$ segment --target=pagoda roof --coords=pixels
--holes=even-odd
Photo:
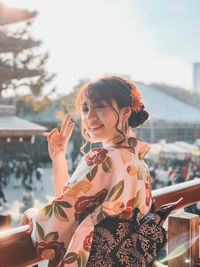
[[[35,11],[31,12],[27,10],[21,10],[13,8],[10,8],[6,6],[1,2],[0,3],[0,25],[3,25],[10,24],[18,22],[32,18],[36,16],[38,14]]]
[[[9,63],[3,62],[0,59],[0,81],[1,83],[5,82],[9,79],[23,79],[23,78],[39,76],[41,73],[41,71],[33,69],[21,68],[13,68]]]
[[[29,49],[39,45],[40,43],[40,41],[35,41],[31,39],[24,40],[24,39],[12,37],[11,36],[7,36],[7,34],[1,31],[0,32],[0,53],[15,52],[19,52],[24,50],[25,49]]]

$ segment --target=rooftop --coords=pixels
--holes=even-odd
[[[38,124],[27,121],[16,116],[15,115],[15,107],[7,105],[0,105],[0,136],[8,137],[9,136],[25,136],[36,135],[41,133],[46,130],[46,128]]]
[[[152,120],[162,120],[170,122],[187,123],[200,123],[200,110],[179,100],[174,97],[168,95],[152,86],[141,83],[137,83],[138,89],[139,89],[144,100],[146,110],[148,111],[150,115]]]

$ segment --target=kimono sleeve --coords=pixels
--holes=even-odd
[[[84,225],[87,225],[87,219],[105,200],[111,187],[113,178],[113,166],[111,157],[107,155],[108,151],[104,149],[94,149],[84,158],[71,178],[69,182],[65,185],[63,193],[61,197],[55,199],[38,212],[38,214],[32,220],[32,237],[37,254],[43,259],[48,259],[55,267],[62,260],[67,250],[72,237],[77,229],[82,223],[84,220]]]

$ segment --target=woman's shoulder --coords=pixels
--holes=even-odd
[[[127,142],[130,147],[132,147],[135,151],[136,156],[140,159],[143,159],[149,151],[151,148],[151,147],[148,143],[141,139],[133,137],[129,137]]]
[[[90,179],[88,180],[92,180],[90,176],[98,176],[98,174],[102,175],[102,173],[106,173],[108,175],[112,175],[114,170],[114,158],[113,153],[115,153],[116,152],[109,150],[111,149],[99,148],[94,148],[91,150],[86,154],[82,157],[76,169],[71,177],[69,182],[66,184],[71,185],[72,185],[80,181],[86,177]]]
[[[107,162],[109,166],[110,161],[114,161],[118,162],[119,165],[120,161],[120,158],[124,163],[128,157],[129,161],[132,159],[139,159],[139,160],[143,159],[149,150],[150,149],[150,145],[142,140],[134,137],[130,137],[124,146],[120,145],[111,146],[103,147],[98,147],[91,149],[88,153],[83,156],[79,164],[79,167],[91,167],[95,165],[103,165],[101,164]]]
[[[122,154],[124,153],[129,154],[134,158],[143,159],[150,149],[151,148],[149,144],[141,139],[140,139],[133,137],[129,137],[127,140],[125,145],[117,145],[106,148],[105,148],[109,153],[110,155],[114,155],[118,153]]]

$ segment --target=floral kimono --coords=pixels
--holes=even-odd
[[[113,146],[102,148],[94,148],[82,158],[77,168],[72,176],[65,186],[63,191],[63,195],[55,199],[41,210],[31,221],[32,225],[32,237],[37,254],[43,259],[49,259],[49,266],[68,267],[82,267],[86,266],[89,258],[93,239],[94,227],[108,217],[116,217],[123,220],[129,220],[132,218],[134,209],[139,210],[141,214],[146,215],[150,210],[152,202],[151,189],[151,181],[148,169],[143,159],[150,148],[150,146],[142,140],[131,137],[127,141],[127,146]]]

